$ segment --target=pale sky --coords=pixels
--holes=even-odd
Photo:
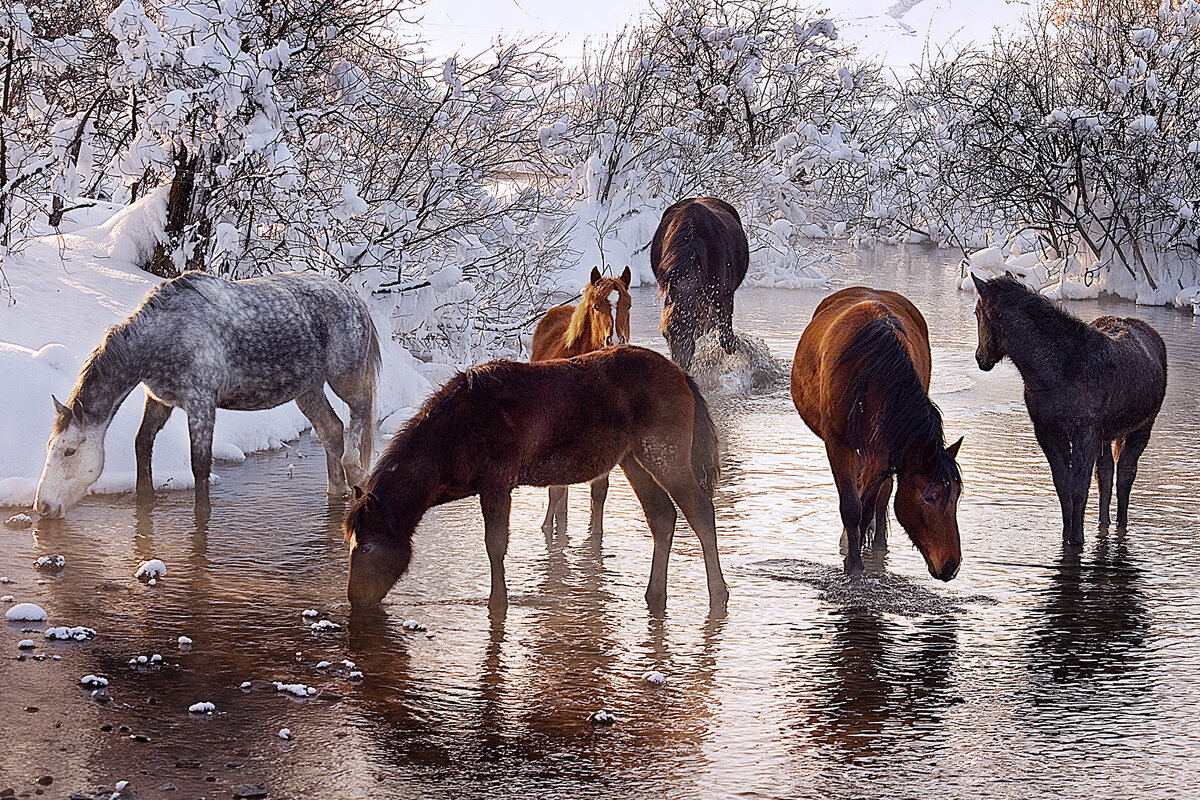
[[[416,13],[423,16],[422,27],[430,55],[471,54],[486,51],[498,35],[510,42],[525,35],[561,37],[553,51],[570,63],[578,60],[585,38],[615,33],[650,9],[650,0],[466,0],[427,0]],[[936,45],[991,39],[994,27],[1010,28],[1036,4],[1037,0],[842,0],[827,4],[843,39],[859,46],[861,53],[881,56],[888,65],[902,69],[920,58],[927,37]]]

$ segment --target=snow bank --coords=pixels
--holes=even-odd
[[[0,439],[0,506],[27,506],[32,504],[54,415],[51,393],[62,399],[70,393],[78,370],[107,327],[129,316],[159,279],[136,268],[157,241],[165,218],[165,190],[158,190],[132,205],[120,209],[104,220],[71,233],[31,240],[20,253],[10,255],[3,264],[13,302],[0,302]],[[241,460],[245,453],[279,447],[311,426],[291,402],[271,410],[251,412],[219,410],[214,433],[214,457]],[[405,421],[394,412],[416,407],[432,388],[408,350],[385,338],[377,410],[380,420],[391,416],[394,427]],[[135,389],[121,406],[106,436],[105,469],[92,491],[102,493],[132,490],[136,476],[133,444],[144,400],[143,392]],[[193,486],[186,415],[177,411],[157,438],[153,458],[155,482],[160,487],[181,488]],[[370,303],[380,332],[391,330],[386,299]],[[335,409],[345,418],[345,405],[330,395]]]

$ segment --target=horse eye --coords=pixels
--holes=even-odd
[[[71,457],[75,455],[78,449],[75,448],[66,448],[63,452],[64,457]]]

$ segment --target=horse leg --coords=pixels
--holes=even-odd
[[[603,517],[604,507],[609,487],[609,473],[605,472],[604,474],[594,479],[590,484],[591,504],[589,524],[589,534],[595,546],[599,545],[603,536]]]
[[[186,406],[186,412],[188,417],[192,470],[195,482],[195,509],[198,516],[207,518],[210,508],[210,480],[212,457],[212,443],[215,418],[215,403],[210,402],[204,404]]]
[[[873,547],[878,549],[887,548],[888,505],[893,487],[893,477],[887,476],[881,485],[874,506],[874,516]]]
[[[295,399],[297,406],[311,423],[326,453],[327,467],[327,497],[339,497],[347,493],[346,474],[343,467],[344,443],[344,426],[332,407],[324,391],[324,384],[320,384],[299,394]]]
[[[372,457],[375,421],[373,415],[374,403],[372,382],[368,380],[366,372],[355,372],[345,376],[340,376],[331,380],[329,385],[336,395],[347,404],[349,411],[348,425],[344,428],[338,419],[338,431],[344,431],[343,443],[339,448],[340,466],[349,485],[361,485],[365,482]]]
[[[1033,424],[1036,437],[1046,457],[1050,467],[1053,481],[1060,504],[1063,521],[1062,533],[1064,542],[1069,541],[1071,520],[1073,509],[1068,472],[1069,468],[1068,450],[1069,442],[1061,430],[1034,420]]]
[[[1083,435],[1072,442],[1071,459],[1069,477],[1071,492],[1071,525],[1069,541],[1072,545],[1082,546],[1084,542],[1084,517],[1091,479],[1097,459],[1099,444],[1089,435]]]
[[[1106,528],[1110,525],[1110,511],[1114,473],[1113,442],[1103,442],[1100,448],[1096,465],[1096,479],[1098,488],[1099,504],[1099,526]]]
[[[481,508],[483,513],[485,529],[485,544],[491,567],[491,587],[489,599],[489,609],[492,613],[501,615],[506,611],[508,603],[504,567],[504,560],[507,550],[509,534],[509,520],[511,508],[511,490],[488,490],[480,493]]]
[[[669,462],[660,456],[656,458],[649,454],[672,452],[675,447],[654,447],[652,443],[636,456],[638,461],[667,492],[677,505],[699,539],[704,557],[711,610],[722,612],[727,608],[729,592],[720,567],[715,522],[715,509],[711,498],[701,487],[692,471],[690,463]]]
[[[154,500],[154,490],[152,476],[152,453],[154,440],[169,418],[173,410],[172,406],[162,403],[147,393],[145,400],[143,416],[135,441],[136,468],[137,472],[136,485],[136,500],[141,503]]]
[[[1133,482],[1136,477],[1138,460],[1148,443],[1151,432],[1151,425],[1129,433],[1120,444],[1116,468],[1117,504],[1117,525],[1122,528],[1127,527],[1129,498]]]
[[[678,514],[670,496],[635,458],[629,456],[620,462],[622,469],[642,506],[654,540],[654,545],[649,583],[645,596],[648,604],[659,613],[665,608],[667,569]]]
[[[568,486],[549,486],[548,491],[548,505],[546,515],[542,527],[543,532],[549,542],[557,526],[560,531],[565,530],[565,515],[567,503]],[[561,509],[564,518],[560,524],[558,518]]]

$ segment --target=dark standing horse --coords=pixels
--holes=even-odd
[[[746,275],[749,261],[748,242],[737,212],[730,204],[716,198],[703,197],[685,199],[669,207],[664,213],[651,244],[651,266],[664,298],[661,328],[674,360],[685,371],[690,370],[696,339],[714,328],[718,328],[721,346],[731,354],[737,349],[732,327],[734,294]]]
[[[490,608],[501,613],[508,605],[503,561],[507,550],[512,489],[520,485],[549,486],[587,482],[620,464],[645,511],[654,541],[647,601],[654,607],[665,605],[667,564],[677,518],[674,500],[699,538],[705,562],[710,603],[714,610],[724,611],[729,594],[719,565],[712,494],[719,470],[716,434],[705,401],[692,380],[664,357],[644,348],[622,345],[571,358],[529,364],[501,360],[475,367],[451,379],[392,440],[350,508],[343,527],[350,547],[349,599],[356,606],[377,605],[409,566],[413,531],[428,508],[478,494],[484,518],[484,537],[491,568]]]
[[[155,287],[129,319],[111,328],[86,362],[65,405],[54,399],[57,415],[35,501],[36,511],[47,517],[60,516],[86,493],[103,471],[105,434],[122,401],[140,383],[146,385],[145,413],[135,441],[138,500],[153,499],[151,459],[154,440],[176,406],[183,408],[188,417],[197,510],[208,509],[213,428],[216,409],[265,410],[294,399],[314,428],[327,453],[328,493],[342,495],[366,474],[373,448],[373,405],[380,354],[376,331],[364,301],[348,287],[316,273],[288,273],[235,282],[192,271]],[[349,435],[325,395],[325,383],[350,406]]]
[[[611,345],[628,343],[630,335],[630,317],[631,298],[629,291],[631,273],[628,266],[619,278],[602,276],[597,268],[592,269],[589,282],[582,288],[579,306],[563,305],[550,309],[539,323],[533,335],[530,362],[573,357]],[[589,532],[594,542],[599,543],[603,530],[603,510],[609,486],[608,472],[591,481],[591,504]],[[568,486],[551,486],[543,531],[548,536],[552,536],[555,526],[565,531],[566,521]]]
[[[955,508],[961,492],[961,477],[955,460],[962,440],[946,448],[940,412],[928,397],[932,363],[925,320],[911,302],[894,292],[855,287],[838,291],[820,303],[798,343],[791,376],[791,396],[804,421],[825,443],[840,500],[840,510],[848,545],[844,568],[849,575],[862,572],[861,542],[873,527],[876,547],[886,543],[886,513],[895,475],[896,488],[895,515],[924,557],[931,576],[947,582],[955,576],[962,558]]]
[[[1101,526],[1108,526],[1116,452],[1117,525],[1127,525],[1129,497],[1139,458],[1148,443],[1152,427],[1164,399],[1167,376],[1166,350],[1163,340],[1151,326],[1135,318],[1100,317],[1088,325],[1009,276],[986,281],[972,275],[979,297],[975,312],[978,322],[977,364],[987,372],[1005,356],[1011,358],[1025,382],[1025,401],[1037,439],[1048,460],[1063,516],[1063,541],[1077,546],[1083,543],[1084,512],[1094,464],[1099,491]]]

